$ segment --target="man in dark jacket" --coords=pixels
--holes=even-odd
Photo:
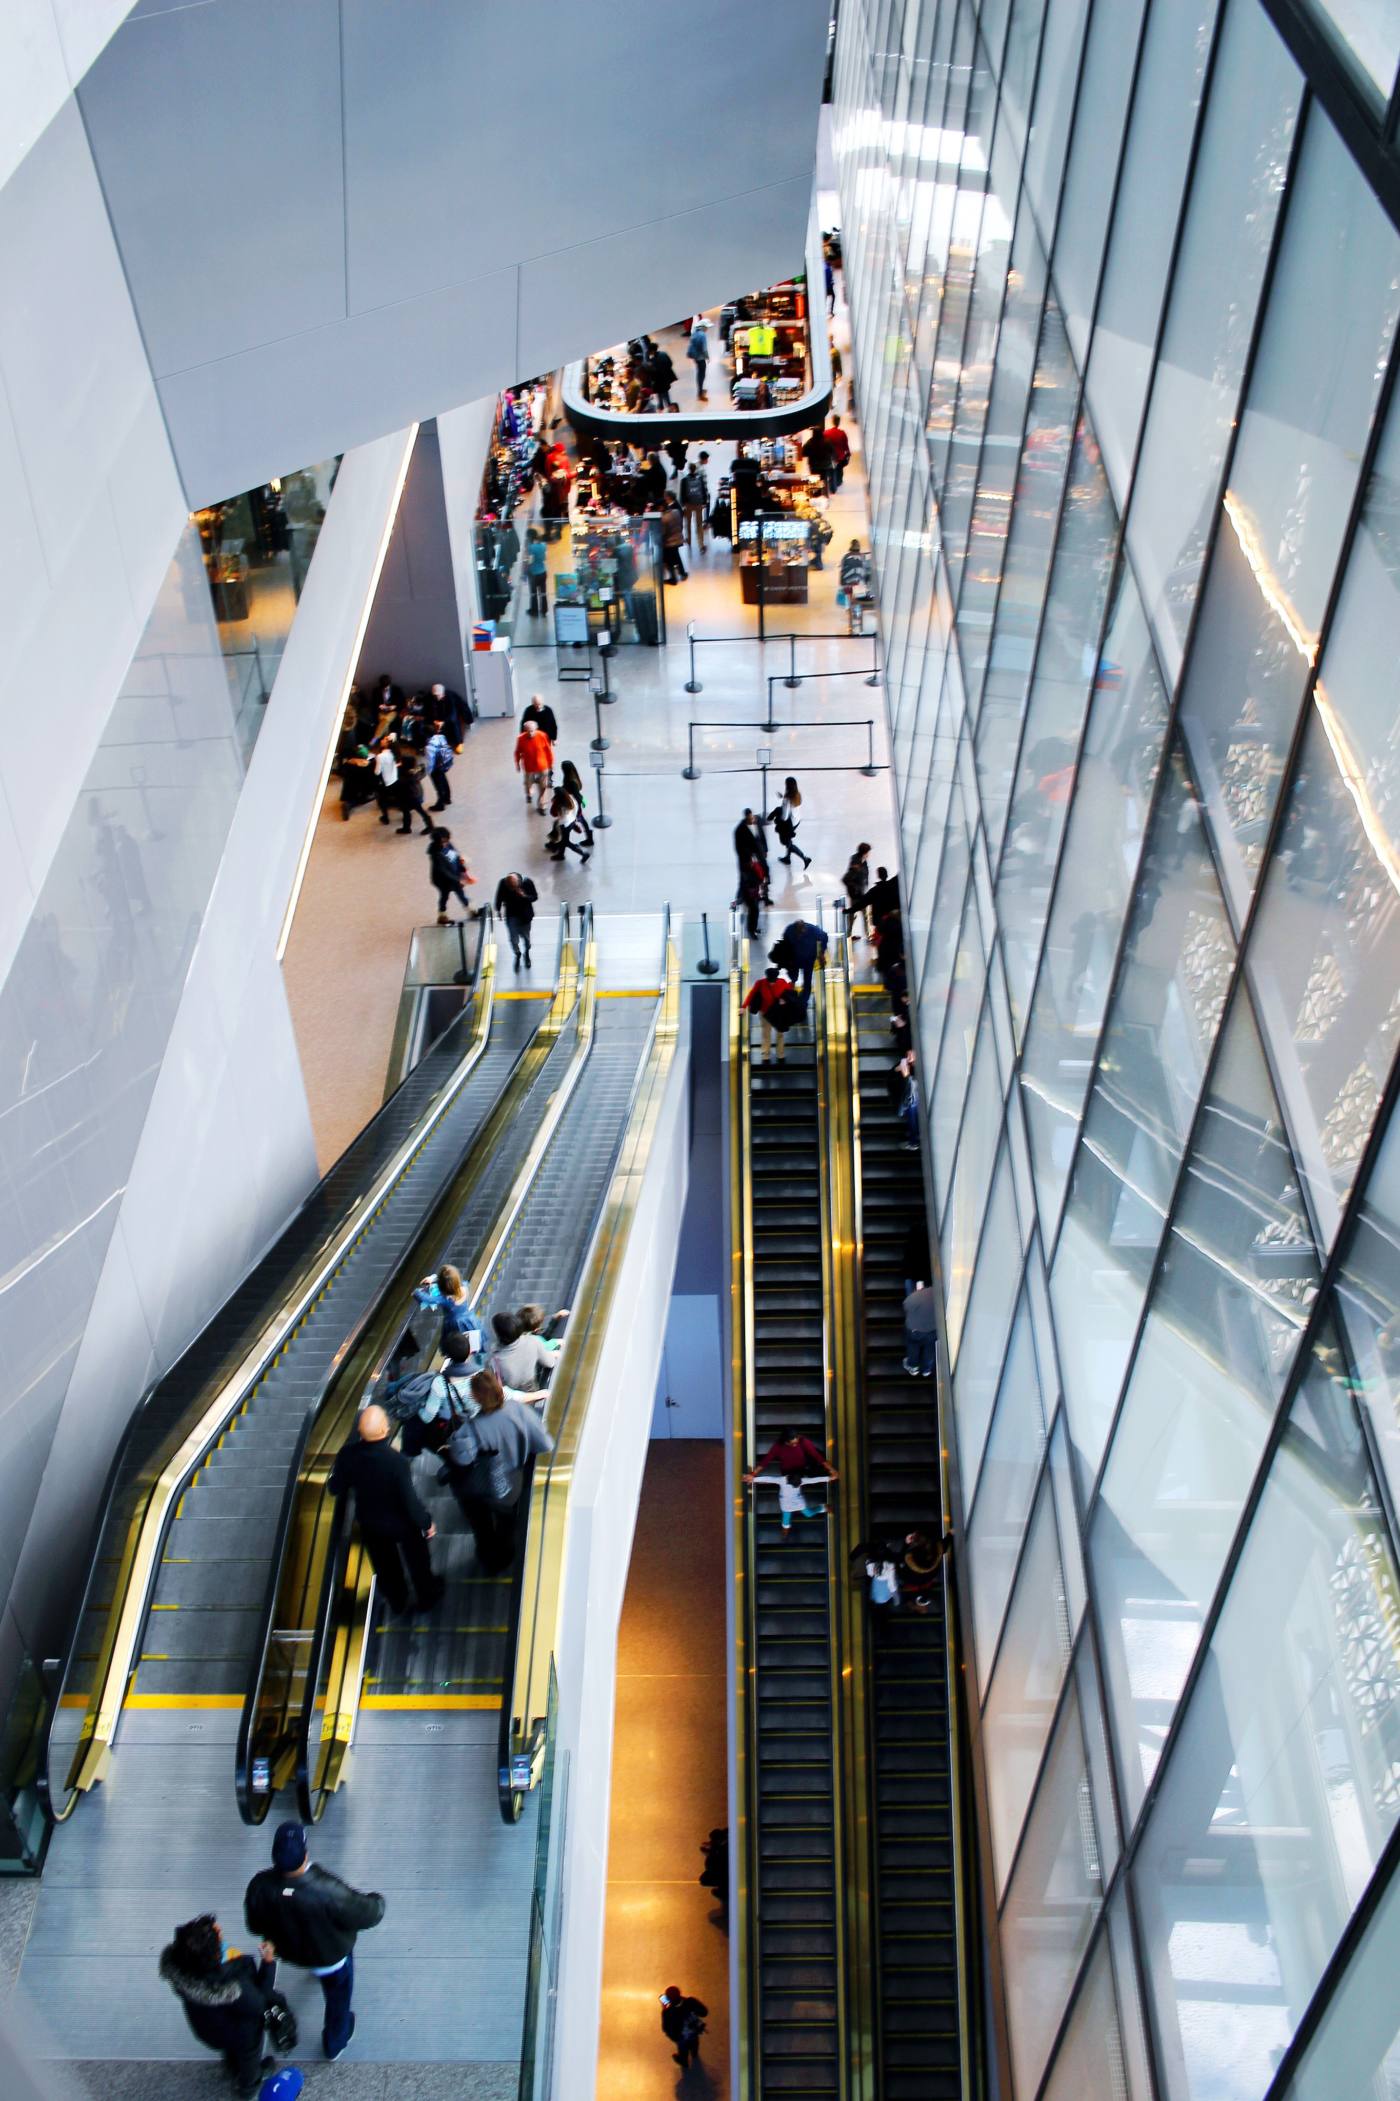
[[[179,1998],[193,2034],[211,2049],[222,2053],[241,2095],[257,2095],[264,2076],[273,2070],[273,2058],[264,2055],[265,2024],[268,2007],[287,2003],[274,1987],[275,1967],[270,1948],[264,1947],[259,1961],[245,1955],[226,1955],[216,1918],[209,1913],[179,1926],[160,1956],[159,1974]]]
[[[559,738],[558,723],[553,708],[538,695],[533,695],[522,714],[521,723],[522,732],[534,725],[539,727],[552,743],[557,743]]]
[[[516,968],[522,967],[522,949],[524,966],[529,967],[531,960],[530,947],[534,910],[538,892],[532,880],[521,872],[513,871],[504,876],[498,886],[495,898],[495,911],[505,920]]]
[[[353,2034],[353,1950],[358,1932],[379,1924],[386,1906],[382,1894],[358,1892],[328,1870],[309,1862],[305,1828],[298,1822],[283,1822],[273,1836],[272,1867],[252,1877],[245,1894],[245,1919],[249,1930],[289,1962],[313,1972],[320,1980],[325,2004],[324,2052],[330,2062],[341,2056]]]
[[[752,863],[758,862],[761,872],[762,889],[766,891],[769,880],[769,862],[766,837],[762,821],[751,808],[746,808],[733,833],[733,841],[738,871],[738,884],[741,892]]]
[[[708,2007],[697,1998],[682,1994],[679,1987],[671,1985],[662,1996],[661,2026],[664,2034],[675,2046],[673,2054],[675,2060],[685,2071],[698,2057],[700,2038],[704,2031]]]
[[[801,992],[804,1004],[810,1001],[814,971],[818,959],[824,956],[828,945],[828,936],[822,928],[804,920],[795,920],[783,929],[781,941],[794,968],[800,969],[802,976]]]
[[[651,357],[649,375],[651,385],[662,408],[670,408],[670,392],[676,377],[674,363],[665,347],[656,346]]]
[[[410,1578],[418,1609],[428,1610],[439,1601],[446,1586],[432,1571],[428,1542],[435,1536],[435,1525],[413,1486],[411,1463],[389,1443],[391,1424],[383,1408],[373,1404],[361,1412],[356,1433],[337,1454],[328,1483],[332,1496],[353,1492],[360,1533],[391,1613],[403,1613],[413,1601],[408,1587]]]

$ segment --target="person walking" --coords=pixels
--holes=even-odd
[[[804,920],[795,920],[782,929],[781,944],[794,968],[802,973],[801,996],[805,1010],[810,1001],[814,971],[819,960],[824,959],[828,945],[828,936],[823,928]]]
[[[699,464],[692,464],[681,479],[679,486],[686,546],[692,545],[692,536],[702,552],[705,548],[710,500],[708,478]]]
[[[794,853],[801,859],[805,870],[811,867],[811,859],[796,843],[796,834],[800,821],[797,813],[801,807],[802,799],[796,778],[790,776],[785,779],[783,796],[779,804],[769,813],[767,821],[772,824],[779,841],[785,850],[779,859],[786,865],[790,865]]]
[[[830,487],[833,494],[840,490],[851,454],[849,438],[841,424],[840,415],[833,412],[824,434],[830,459],[831,477]]]
[[[678,433],[664,440],[663,448],[672,463],[671,472],[678,480],[686,470],[688,450],[688,440]],[[672,401],[669,413],[680,415],[680,405]]]
[[[833,264],[829,255],[824,261],[825,292],[828,317],[834,317],[836,300],[835,280]]]
[[[257,2096],[263,2079],[274,2070],[273,2056],[264,2054],[269,2012],[288,2003],[275,1986],[275,1963],[271,1947],[263,1945],[258,1959],[225,1948],[217,1918],[207,1913],[178,1926],[159,1959],[159,1975],[178,1997],[191,2031],[208,2049],[222,2053],[239,2095]]]
[[[373,757],[374,792],[379,811],[379,824],[387,827],[390,822],[390,811],[397,801],[396,792],[399,774],[395,735],[391,732],[375,743]]]
[[[832,465],[830,452],[826,439],[824,426],[819,424],[813,428],[802,449],[810,474],[821,481],[828,494],[832,488]]]
[[[647,452],[639,477],[640,492],[645,508],[652,511],[659,508],[666,489],[667,478],[665,468],[657,451],[653,448]]]
[[[550,858],[559,863],[563,862],[568,851],[575,851],[581,865],[586,864],[590,857],[591,848],[582,844],[575,834],[581,815],[577,799],[563,788],[556,791],[551,801],[550,814],[554,820],[554,826],[546,842]]]
[[[910,1377],[932,1378],[936,1367],[936,1350],[938,1335],[938,1310],[937,1297],[931,1286],[925,1283],[916,1283],[903,1302],[904,1325],[903,1368]]]
[[[456,755],[440,720],[435,720],[425,751],[425,762],[429,779],[434,788],[436,797],[433,807],[436,812],[451,804],[449,776]]]
[[[650,384],[662,410],[670,410],[670,391],[676,380],[676,371],[669,353],[663,345],[655,345],[652,352],[649,369]]]
[[[841,561],[838,577],[841,600],[845,604],[848,615],[848,630],[853,635],[861,634],[863,625],[863,608],[870,595],[870,567],[868,558],[862,550],[858,539],[853,539]]]
[[[702,315],[697,315],[693,320],[685,354],[694,365],[696,374],[697,401],[707,401],[706,376],[710,352],[707,319]]]
[[[525,551],[525,570],[529,585],[528,615],[532,617],[546,616],[548,610],[547,570],[548,566],[548,547],[542,531],[535,525],[527,529]]]
[[[462,907],[464,915],[470,910],[463,887],[464,883],[472,884],[476,880],[460,853],[453,844],[451,833],[444,827],[433,827],[427,852],[432,882],[438,894],[439,906],[437,924],[449,924],[447,905],[450,897],[455,897]]]
[[[521,732],[537,726],[552,743],[557,744],[559,733],[557,719],[552,708],[539,694],[534,694],[528,702],[521,718]]]
[[[423,833],[431,837],[434,828],[425,806],[423,792],[423,769],[409,752],[400,757],[397,791],[397,801],[402,820],[398,828],[399,835],[412,834],[414,814],[421,816]]]
[[[339,2059],[354,2034],[355,2016],[352,2008],[355,1944],[359,1933],[379,1925],[385,1913],[385,1898],[377,1892],[359,1892],[330,1871],[310,1861],[305,1827],[296,1821],[280,1823],[273,1838],[272,1866],[253,1876],[244,1895],[246,1926],[292,1965],[312,1971],[320,1983],[324,2001],[323,2050],[328,2061]]]
[[[870,842],[860,842],[854,851],[843,875],[843,885],[847,898],[847,933],[858,940],[857,923],[864,919],[869,880],[868,856],[871,850]]]
[[[494,903],[497,915],[504,919],[511,946],[515,969],[531,966],[531,936],[535,905],[538,900],[538,891],[531,878],[519,871],[512,871],[502,878],[496,891]]]
[[[757,861],[761,870],[763,891],[767,889],[769,877],[769,866],[766,836],[762,824],[752,809],[746,807],[732,836],[738,871],[738,888],[742,890],[745,877],[751,863]]]
[[[916,1152],[918,1144],[919,1110],[919,1093],[916,1066],[916,1053],[911,1046],[893,1067],[889,1077],[891,1095],[904,1126],[903,1150]]]
[[[687,572],[683,563],[682,548],[684,536],[684,520],[680,505],[673,493],[668,492],[662,500],[661,517],[661,532],[665,583],[674,583],[687,580]]]
[[[514,755],[515,769],[523,775],[527,808],[532,794],[536,795],[536,806],[539,813],[544,814],[545,797],[551,783],[554,764],[553,742],[536,723],[528,729],[523,729],[516,740]]]
[[[755,856],[741,872],[738,887],[738,902],[744,913],[745,932],[750,941],[756,941],[760,933],[761,915],[765,897],[766,883],[764,868]]]
[[[570,758],[561,762],[560,772],[562,788],[577,803],[578,815],[577,821],[582,833],[584,846],[591,852],[594,844],[594,834],[586,813],[586,796],[582,778],[576,765]]]
[[[361,1536],[390,1613],[398,1616],[415,1603],[420,1610],[430,1610],[444,1594],[445,1584],[432,1570],[429,1543],[436,1534],[432,1518],[414,1488],[410,1461],[389,1442],[391,1426],[386,1410],[373,1403],[360,1413],[356,1431],[336,1456],[328,1482],[331,1495],[352,1494]]]
[[[669,1985],[661,1996],[661,2025],[664,2036],[674,2045],[672,2054],[675,2062],[685,2070],[698,2059],[700,2039],[706,2031],[708,2007],[696,1997],[683,1995],[678,1985]]]
[[[769,1063],[772,1038],[777,1036],[777,1061],[783,1063],[786,1031],[803,1017],[800,1001],[790,980],[782,974],[777,965],[770,964],[762,977],[755,979],[743,1001],[744,1009],[757,1015],[762,1028],[762,1062]],[[751,939],[756,935],[756,926],[751,932]]]
[[[543,1388],[530,1391],[507,1388],[494,1370],[475,1373],[470,1387],[478,1412],[456,1430],[446,1449],[451,1489],[474,1535],[481,1567],[490,1576],[510,1568],[515,1556],[517,1514],[527,1464],[534,1455],[553,1450],[553,1440],[544,1428],[541,1411],[547,1396]]]

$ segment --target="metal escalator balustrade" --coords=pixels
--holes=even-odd
[[[783,1062],[766,1067],[751,1060],[748,1021],[741,1005],[748,964],[747,942],[736,941],[730,984],[731,1182],[734,1413],[733,1466],[736,1580],[736,1690],[739,1778],[739,2052],[743,2089],[748,2096],[857,2097],[869,2093],[871,2049],[861,1981],[865,1876],[849,1814],[851,1748],[846,1717],[849,1689],[843,1476],[822,1519],[797,1519],[785,1534],[773,1488],[744,1489],[743,1474],[784,1429],[809,1436],[842,1465],[836,1389],[851,1382],[851,1221],[833,1156],[832,1057],[824,1042],[828,989],[821,971],[814,986],[812,1038],[792,1032]]]
[[[514,1055],[511,1068],[455,1173],[419,1220],[419,1229],[394,1266],[374,1311],[347,1347],[313,1414],[303,1419],[276,1510],[274,1536],[264,1561],[257,1630],[244,1674],[243,1707],[234,1765],[239,1811],[248,1822],[262,1821],[276,1793],[301,1773],[307,1712],[318,1714],[322,1764],[339,1770],[354,1716],[337,1702],[315,1709],[307,1678],[322,1667],[318,1616],[333,1568],[356,1589],[370,1580],[358,1546],[350,1553],[348,1516],[328,1493],[330,1467],[412,1312],[411,1292],[420,1279],[454,1257],[464,1269],[493,1220],[558,1092],[559,1072],[573,1060],[580,1019],[579,975],[573,943],[562,939],[557,983],[544,1018]],[[364,1643],[349,1635],[335,1659],[338,1677],[358,1676]],[[522,1036],[529,1025],[529,1003],[508,1007]]]
[[[467,1084],[486,1051],[494,1007],[494,946],[489,913],[477,919],[473,1001],[347,1150],[207,1326],[135,1409],[105,1482],[80,1608],[67,1643],[38,1778],[50,1816],[61,1821],[107,1772],[120,1711],[128,1694],[165,1543],[181,1499],[214,1443],[270,1377],[287,1374],[287,1359],[328,1299],[357,1303],[374,1288],[373,1272],[388,1261],[402,1212],[451,1160],[477,1097]],[[67,1718],[78,1706],[85,1711],[75,1742]]]
[[[666,911],[661,980],[625,1121],[622,1140],[576,1293],[578,1310],[551,1384],[547,1418],[555,1449],[535,1462],[527,1485],[522,1547],[511,1592],[499,1736],[498,1799],[506,1822],[519,1819],[526,1792],[538,1782],[543,1760],[560,1611],[572,1472],[592,1402],[601,1350],[615,1306],[622,1259],[632,1229],[679,1034],[680,954]]]
[[[449,1488],[437,1480],[437,1462],[428,1456],[416,1462],[416,1483],[439,1528],[435,1550],[449,1589],[441,1606],[408,1622],[389,1623],[374,1605],[370,1575],[348,1526],[327,1571],[312,1661],[305,1680],[298,1790],[305,1815],[319,1815],[345,1771],[344,1755],[361,1698],[395,1706],[500,1706],[511,1625],[512,1578],[483,1576]],[[597,1006],[596,955],[589,921],[577,1034],[568,1067],[494,1220],[469,1253],[467,1239],[453,1245],[484,1321],[495,1307],[536,1299],[552,1308],[571,1299],[627,1121],[638,1064],[651,1034],[653,1001],[622,998]]]
[[[882,2101],[953,2101],[971,2094],[971,2024],[961,1879],[956,1714],[950,1694],[957,1681],[946,1561],[942,1581],[923,1612],[911,1607],[878,1616],[870,1631],[872,1820],[876,1879],[879,2094]],[[917,1528],[936,1541],[945,1529],[936,1383],[908,1377],[902,1360],[906,1241],[913,1233],[926,1246],[925,1201],[919,1155],[906,1149],[902,1122],[886,1086],[892,1060],[889,1004],[882,992],[862,989],[854,997],[856,1052],[853,1096],[860,1223],[864,1448],[870,1532],[899,1537]]]

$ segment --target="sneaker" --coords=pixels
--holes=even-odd
[[[526,968],[531,967],[531,954],[527,945],[524,955],[524,964]]]
[[[580,855],[580,865],[585,865],[590,858],[590,853],[586,851]]]
[[[922,1376],[926,1379],[932,1378],[934,1375],[933,1369],[931,1368],[922,1372]]]
[[[917,1366],[904,1360],[902,1367],[907,1374],[912,1377],[919,1377],[919,1371]]]
[[[349,2033],[345,2042],[335,2051],[325,2050],[326,2062],[336,2062],[343,2054],[354,2034],[356,2022],[356,2017],[352,2011],[349,2018]]]

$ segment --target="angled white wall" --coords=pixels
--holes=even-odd
[[[654,0],[611,0],[595,8],[544,0],[296,0],[206,0],[196,7],[139,4],[88,72],[79,96],[186,490],[197,504],[483,395],[692,306],[721,299],[796,267],[807,227],[829,0],[789,0],[766,10],[740,0],[658,10]]]

